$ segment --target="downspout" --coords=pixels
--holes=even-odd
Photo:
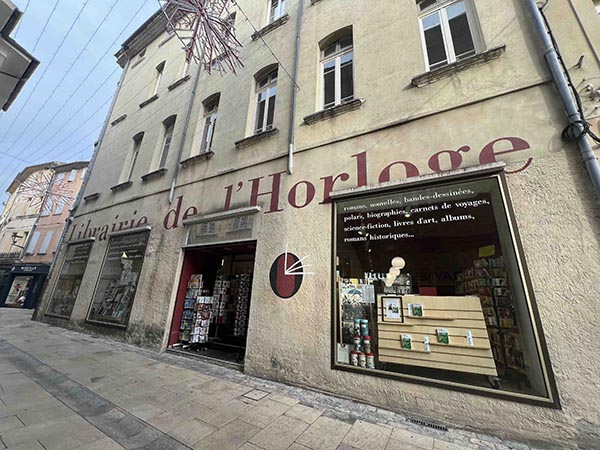
[[[191,116],[196,95],[200,76],[202,71],[202,66],[199,62],[195,76],[190,99],[188,105],[181,141],[179,147],[174,174],[169,193],[169,203],[172,204],[177,180],[181,165],[181,157],[182,157],[189,127]]]
[[[295,125],[297,105],[297,94],[299,89],[298,85],[299,63],[299,57],[301,33],[303,12],[304,0],[299,0],[297,17],[296,36],[294,62],[294,75],[292,89],[292,98],[291,113],[289,131],[288,162],[288,174],[293,175],[294,157],[295,133]]]
[[[530,11],[539,38],[540,38],[545,58],[553,78],[555,85],[571,123],[579,129],[581,135],[577,138],[576,142],[594,188],[598,199],[600,202],[600,167],[598,159],[594,153],[590,142],[582,124],[583,119],[578,110],[577,105],[571,94],[564,72],[558,58],[557,52],[553,45],[545,25],[544,20],[535,0],[527,0],[527,5]]]

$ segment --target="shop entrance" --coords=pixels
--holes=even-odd
[[[5,306],[10,307],[20,308],[24,307],[25,301],[27,297],[30,287],[32,286],[34,277],[32,276],[15,276],[6,299]]]
[[[255,255],[255,242],[187,248],[186,248],[168,345],[170,348],[239,365],[243,364],[245,353]]]

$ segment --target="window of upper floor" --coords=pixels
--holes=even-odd
[[[127,166],[127,171],[124,178],[124,181],[131,181],[133,176],[134,171],[138,158],[144,136],[144,132],[140,132],[133,137],[131,156]]]
[[[78,171],[77,169],[72,169],[74,170],[71,170],[68,180],[68,182],[72,182],[75,181]]]
[[[200,153],[212,151],[212,143],[217,120],[217,116],[220,98],[220,93],[212,95],[203,102],[204,112],[203,118],[204,124],[202,138],[200,148]]]
[[[467,58],[483,51],[483,42],[474,6],[472,0],[423,0],[418,2],[419,19],[423,48],[427,70],[433,70]]]
[[[47,254],[54,234],[54,231],[48,231],[46,234],[38,252],[39,255],[43,255]]]
[[[285,0],[268,0],[268,16],[266,26],[274,22],[280,18],[285,14]]]
[[[152,96],[154,96],[158,94],[160,86],[163,77],[166,61],[162,61],[156,68],[156,72],[154,82],[154,86]]]
[[[161,148],[160,153],[159,165],[159,169],[164,168],[166,165],[171,144],[174,132],[176,118],[175,114],[166,119],[163,123],[163,136]]]
[[[63,180],[65,175],[64,172],[62,173],[58,173],[55,178],[55,184],[60,184]]]
[[[329,108],[350,101],[354,99],[354,77],[353,73],[354,59],[352,28],[347,27],[331,35],[320,42],[321,54],[321,73],[322,95],[321,101],[323,109]]]
[[[254,132],[256,134],[273,129],[275,106],[277,90],[277,82],[278,70],[276,66],[275,68],[267,72],[263,71],[259,75],[255,77],[256,81],[256,104]]]
[[[61,196],[56,202],[56,207],[54,211],[54,215],[61,215],[67,202],[67,199]]]
[[[37,246],[40,236],[40,232],[36,231],[32,234],[32,235],[27,246],[26,253],[28,255],[32,255],[35,253],[35,249]]]

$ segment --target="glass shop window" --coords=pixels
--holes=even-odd
[[[114,236],[109,239],[108,247],[98,283],[88,314],[87,321],[123,327],[127,326],[140,276],[149,235],[149,230],[130,234]]]
[[[524,398],[551,401],[548,362],[543,360],[537,320],[531,308],[531,298],[522,278],[521,260],[516,250],[500,176],[488,177],[338,200],[335,205],[336,303],[334,319],[334,332],[336,340],[335,367],[375,374],[381,372],[463,386]]]

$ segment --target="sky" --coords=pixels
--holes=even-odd
[[[110,107],[122,71],[114,56],[124,41],[159,8],[158,0],[11,0],[25,14],[11,36],[41,63],[7,112],[0,111],[0,201],[4,202],[8,197],[5,192],[16,175],[26,166],[52,161],[69,162],[90,159]]]

